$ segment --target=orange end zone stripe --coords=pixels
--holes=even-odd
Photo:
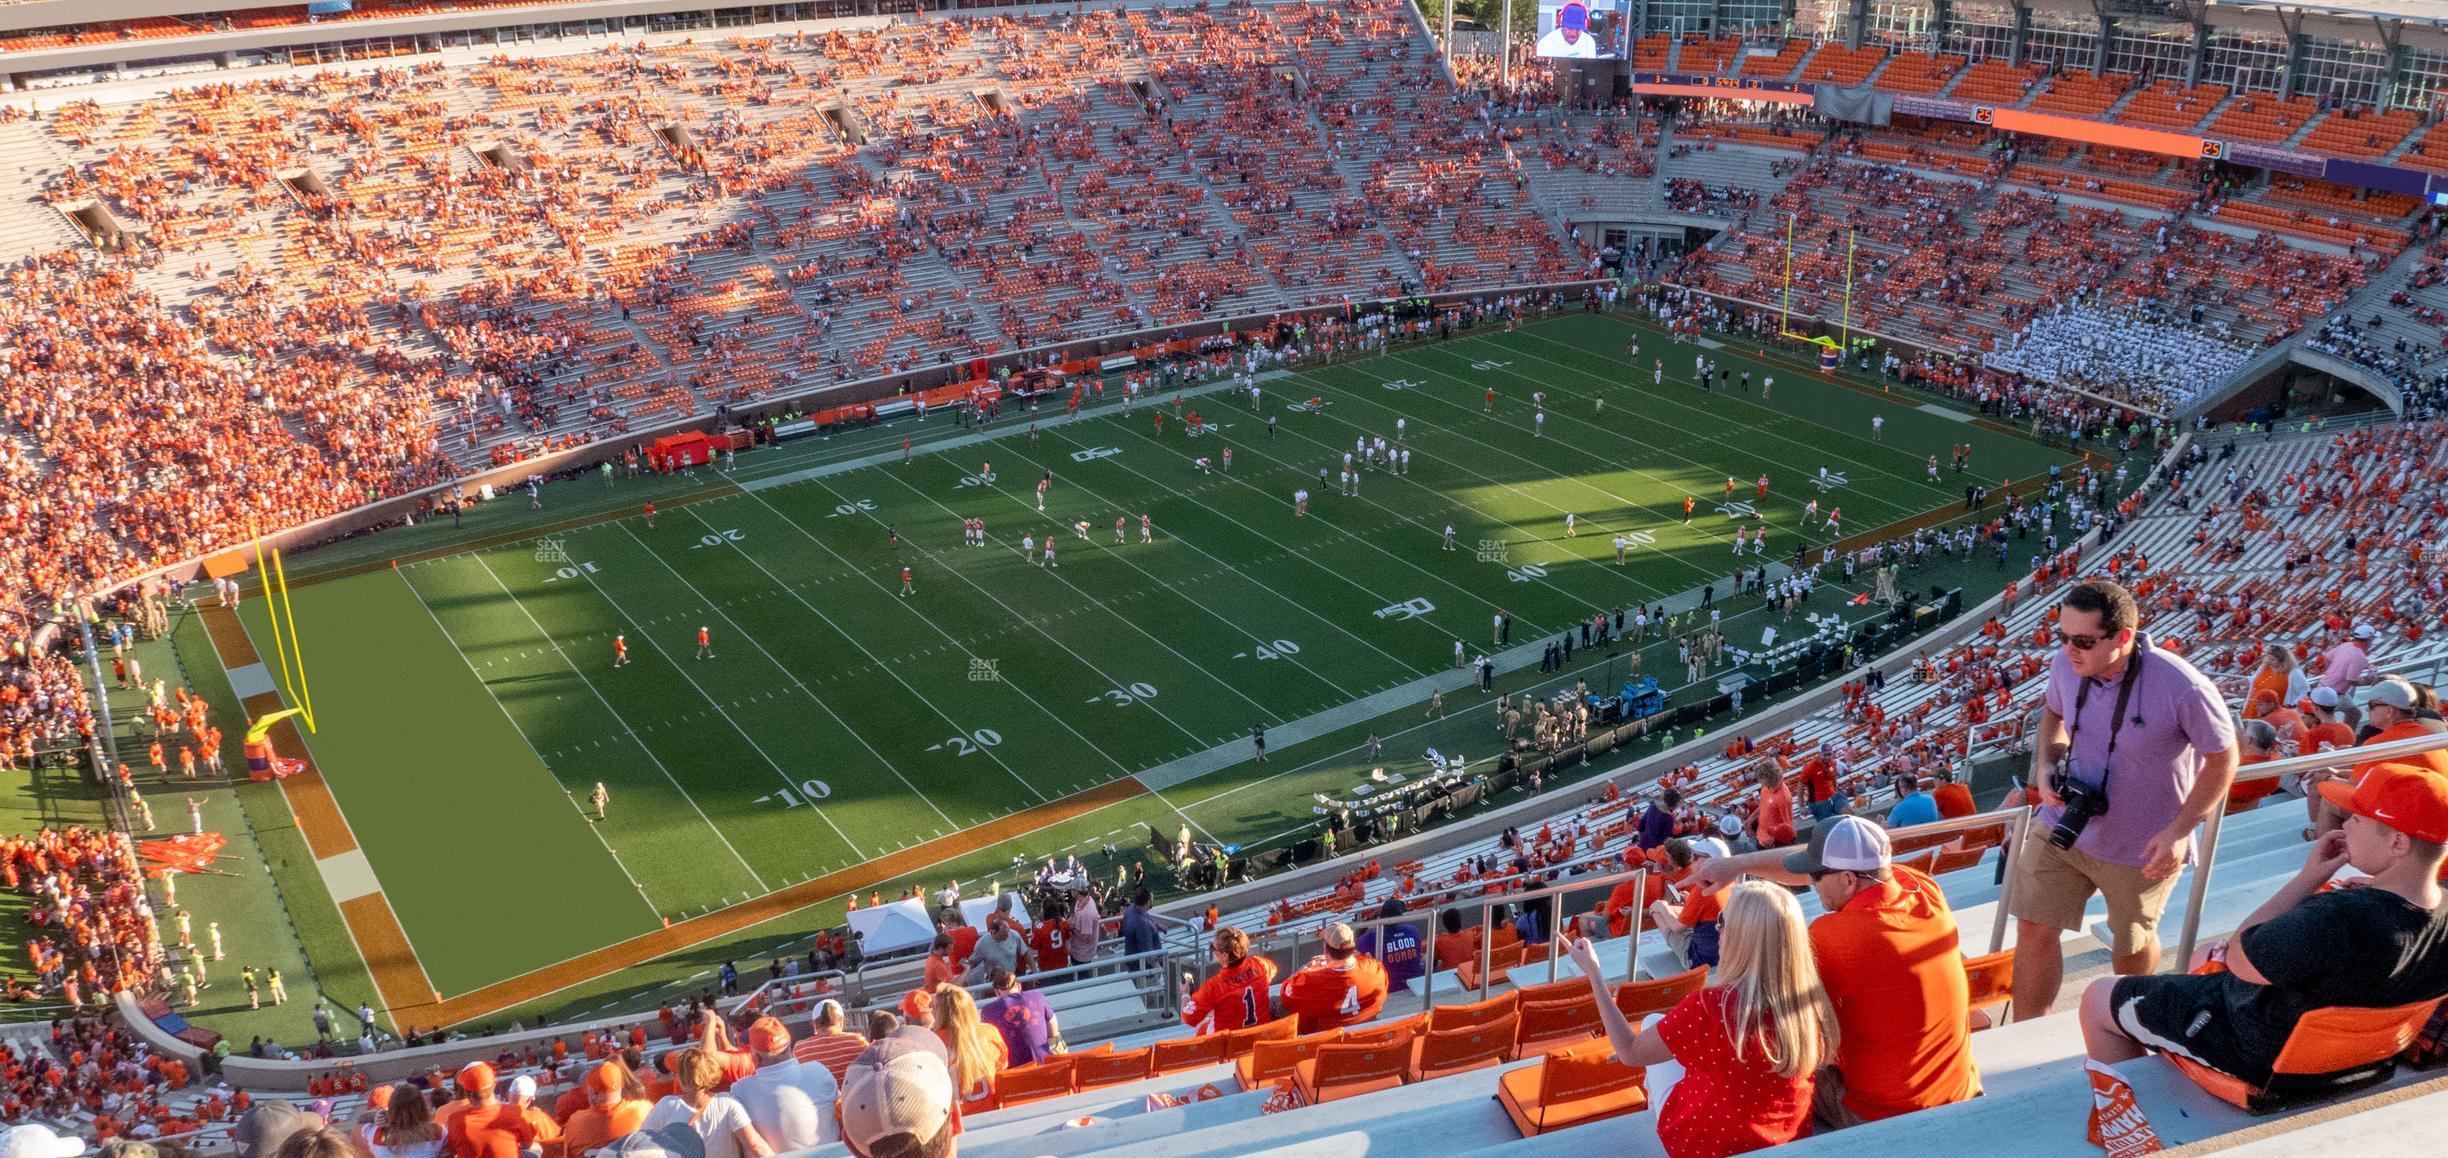
[[[478,1019],[578,984],[728,935],[843,895],[866,890],[956,856],[967,854],[1147,793],[1136,777],[1124,778],[920,844],[591,952],[566,962],[515,977],[436,1004],[428,1000],[391,1007],[394,1021],[444,1028]],[[360,942],[371,960],[374,949],[360,932]]]
[[[233,610],[214,606],[201,609],[201,620],[225,670],[234,670],[260,663],[260,658]]]
[[[379,891],[338,903],[339,910],[349,928],[386,1008],[393,1011],[394,1028],[404,1033],[409,1025],[401,1020],[397,1011],[408,1008],[430,1008],[435,993],[388,901]]]

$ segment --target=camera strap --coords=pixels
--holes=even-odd
[[[2102,757],[2102,774],[2103,786],[2123,727],[2127,719],[2127,710],[2145,658],[2143,646],[2137,645],[2119,682],[2119,690],[2109,730],[2107,745]],[[2083,721],[2083,713],[2094,681],[2085,678],[2078,690],[2073,720],[2069,722],[2068,753],[2072,755]]]

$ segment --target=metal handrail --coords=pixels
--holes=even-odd
[[[1434,943],[1444,910],[1455,907],[1478,908],[1479,956],[1477,998],[1485,1000],[1489,988],[1492,959],[1492,909],[1500,903],[1515,907],[1542,899],[1548,900],[1548,936],[1551,941],[1564,935],[1562,918],[1564,894],[1571,891],[1612,887],[1627,880],[1640,882],[1645,893],[1645,878],[1654,870],[1644,866],[1620,872],[1578,877],[1542,888],[1462,900],[1459,905],[1433,900],[1423,909],[1409,909],[1398,915],[1373,917],[1345,922],[1359,935],[1378,931],[1382,947],[1382,930],[1399,925],[1423,926],[1426,931],[1420,942],[1424,959],[1420,979],[1422,1013],[1431,1013],[1437,1004],[1436,975],[1441,971],[1434,960]],[[1639,941],[1646,907],[1635,904],[1627,937],[1627,981],[1639,980]],[[1316,934],[1322,947],[1322,929],[1292,931],[1291,946],[1298,956],[1302,942]],[[1550,982],[1558,978],[1558,959],[1551,950],[1548,962]]]
[[[1979,830],[2003,823],[2008,826],[2007,864],[1990,938],[1990,953],[2002,949],[2019,857],[2035,807],[2024,805],[1890,830],[1890,839],[1938,836]],[[2308,772],[2324,771],[2448,749],[2448,732],[2370,745],[2287,757],[2237,769],[2234,784],[2252,783]],[[2223,805],[2203,823],[2195,856],[2195,872],[2180,933],[2178,961],[2189,961],[2197,938],[2224,815]]]
[[[1483,892],[1487,889],[1607,861],[1621,859],[1621,849],[1598,850],[1531,871],[1478,878],[1434,887],[1414,896],[1404,898],[1407,904],[1423,897],[1445,896],[1451,899],[1474,890]],[[1317,931],[1332,920],[1307,928],[1269,928],[1251,934],[1252,952],[1275,947],[1281,937],[1290,936],[1295,947],[1305,934]],[[1621,798],[1627,802],[1633,799],[1630,793]]]
[[[2237,769],[2235,783],[2252,783],[2313,771],[2325,771],[2448,749],[2448,731],[2399,740],[2278,759]],[[2180,963],[2190,963],[2196,944],[2225,813],[2224,802],[2203,822],[2192,884],[2188,895],[2176,960]]]

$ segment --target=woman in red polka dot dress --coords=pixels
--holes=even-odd
[[[1801,911],[1791,894],[1767,884],[1748,881],[1729,890],[1721,926],[1720,960],[1711,983],[1635,1031],[1615,1004],[1589,942],[1575,938],[1569,956],[1595,989],[1611,1049],[1620,1062],[1649,1067],[1647,1084],[1659,1139],[1670,1158],[1721,1158],[1780,1145],[1801,1135],[1810,1118],[1815,1073],[1834,1056],[1837,1030],[1833,1009],[1820,984]]]

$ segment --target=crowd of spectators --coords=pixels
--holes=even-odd
[[[0,884],[27,899],[27,920],[36,932],[25,947],[31,984],[13,978],[9,983],[12,1000],[33,1000],[38,995],[65,1003],[72,1011],[100,1007],[116,990],[144,988],[157,980],[165,960],[152,906],[143,888],[143,870],[128,835],[71,826],[0,840]]]
[[[195,88],[128,105],[70,101],[35,126],[70,157],[43,192],[54,205],[99,207],[101,258],[47,252],[11,264],[0,303],[0,420],[15,437],[0,439],[0,565],[23,608],[382,497],[630,429],[816,385],[941,366],[973,356],[1215,316],[1566,277],[1582,264],[1529,206],[1478,97],[1455,91],[1399,6],[1375,0],[1355,6],[1272,5],[955,18],[710,43],[621,45],[588,55],[380,69]],[[1123,60],[1144,62],[1149,82],[1117,81]]]
[[[106,1140],[113,1137],[151,1138],[187,1132],[203,1109],[175,1096],[188,1085],[191,1075],[185,1061],[159,1054],[107,1016],[70,1016],[52,1021],[46,1034],[20,1036],[0,1044],[0,1121],[15,1123],[42,1119]]]
[[[2204,328],[2151,312],[2108,307],[2078,298],[2034,319],[2010,337],[2002,347],[1983,356],[1985,364],[2040,382],[2140,404],[2162,413],[2174,411],[2218,385],[2251,358],[2250,349],[2227,338],[2223,321]]]

